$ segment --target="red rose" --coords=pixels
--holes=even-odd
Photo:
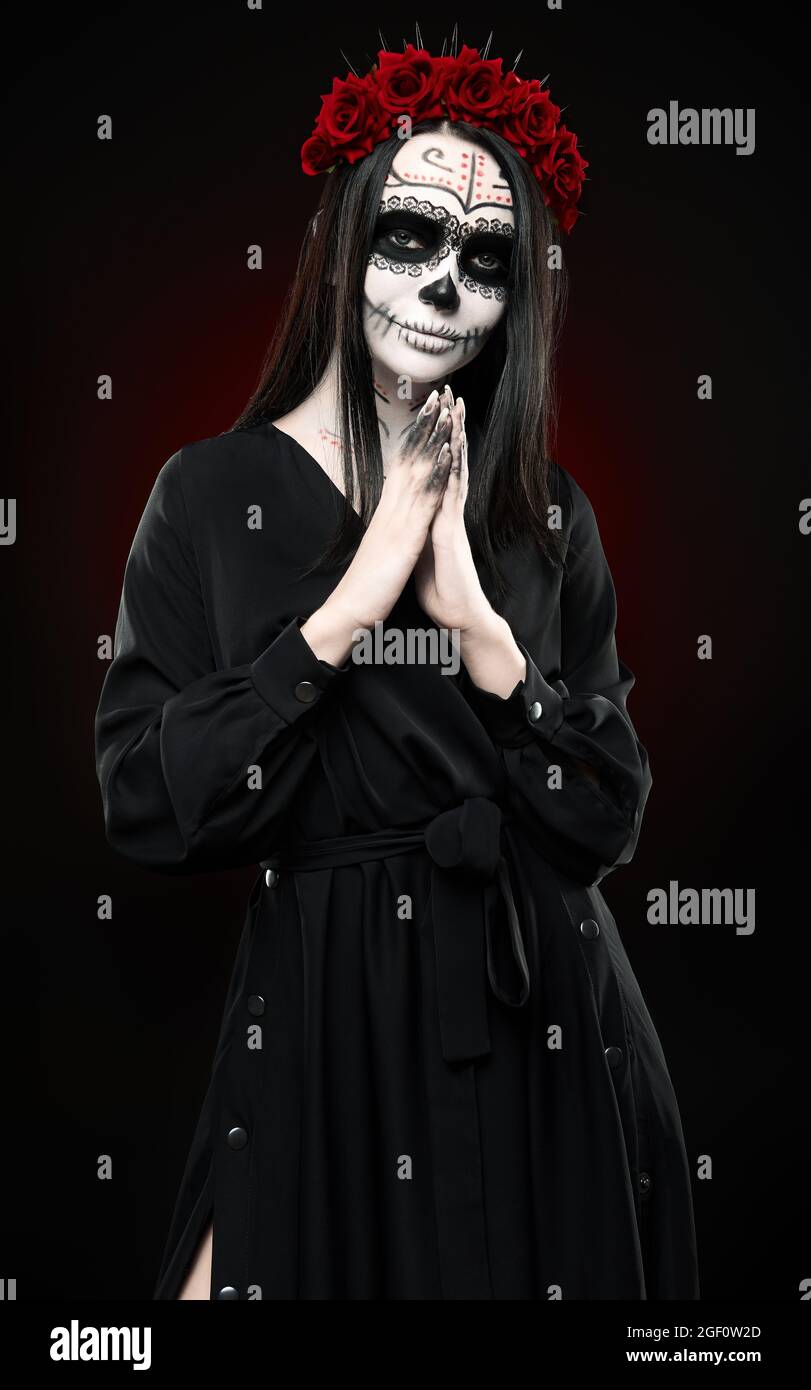
[[[553,103],[547,92],[543,91],[538,80],[523,81],[510,72],[505,79],[505,88],[508,95],[508,105],[498,129],[522,156],[526,156],[539,146],[548,144],[554,137],[561,112],[560,108]]]
[[[334,78],[332,93],[323,96],[315,133],[322,135],[326,143],[332,146],[334,156],[339,156],[352,163],[365,156],[388,131],[390,120],[388,113],[383,111],[379,103],[373,80],[368,76],[361,79],[350,73],[345,80]]]
[[[508,93],[504,83],[501,59],[481,60],[477,50],[469,48],[465,45],[458,56],[450,61],[445,71],[444,82],[444,98],[449,117],[453,120],[463,120],[475,125],[488,123],[505,112],[508,102]]]
[[[323,134],[316,129],[303,145],[301,151],[302,170],[309,175],[319,174],[325,172],[333,166],[336,157],[334,150]]]
[[[578,209],[572,204],[554,210],[559,226],[564,233],[570,233],[574,225],[580,214]]]
[[[382,108],[392,115],[406,113],[415,121],[444,116],[444,112],[440,98],[444,78],[442,60],[435,60],[426,50],[417,50],[410,43],[403,54],[381,50],[378,55],[378,70],[375,76],[376,93]]]
[[[578,215],[575,206],[581,194],[585,170],[589,165],[577,149],[577,136],[561,125],[552,141],[546,146],[539,149],[530,161],[533,172],[541,181],[545,189],[547,204],[552,206],[563,229],[570,230]]]

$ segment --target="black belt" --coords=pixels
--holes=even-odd
[[[262,869],[309,871],[390,857],[424,845],[432,859],[432,902],[439,1018],[443,1057],[449,1062],[472,1060],[491,1052],[487,1012],[486,980],[497,998],[513,1008],[525,1005],[531,988],[523,939],[506,861],[501,850],[502,813],[498,804],[484,797],[466,798],[461,805],[439,814],[422,830],[407,831],[387,830],[301,843],[261,861]],[[494,920],[494,892],[500,891],[506,909],[509,953],[499,939]]]

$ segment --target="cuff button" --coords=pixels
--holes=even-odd
[[[543,708],[540,702],[535,701],[529,708],[528,715],[530,722],[536,723],[541,719],[543,712]]]
[[[316,686],[310,681],[304,680],[297,684],[294,692],[297,699],[303,703],[311,703],[316,699],[318,692]]]

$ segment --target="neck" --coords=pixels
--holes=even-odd
[[[441,392],[445,384],[451,380],[450,374],[428,382],[413,383],[410,396],[403,395],[403,380],[374,359],[372,365],[374,391],[382,457],[385,466],[399,449],[404,435],[410,427],[423,403],[434,388]],[[336,462],[340,465],[337,408],[337,364],[334,355],[325,373],[306,403],[307,412],[318,418],[321,437],[325,445],[334,444]]]
[[[404,395],[403,380],[379,363],[373,361],[373,381],[380,434],[381,448],[384,463],[396,454],[402,443],[404,436],[411,426],[430,392],[435,388],[441,393],[449,377],[443,376],[427,382],[412,383],[410,395]]]

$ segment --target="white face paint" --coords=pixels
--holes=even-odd
[[[478,354],[505,312],[514,222],[511,192],[500,164],[489,152],[463,138],[428,132],[405,139],[395,158],[385,184],[364,286],[364,329],[373,363],[397,376],[406,376],[416,383],[444,379]]]

